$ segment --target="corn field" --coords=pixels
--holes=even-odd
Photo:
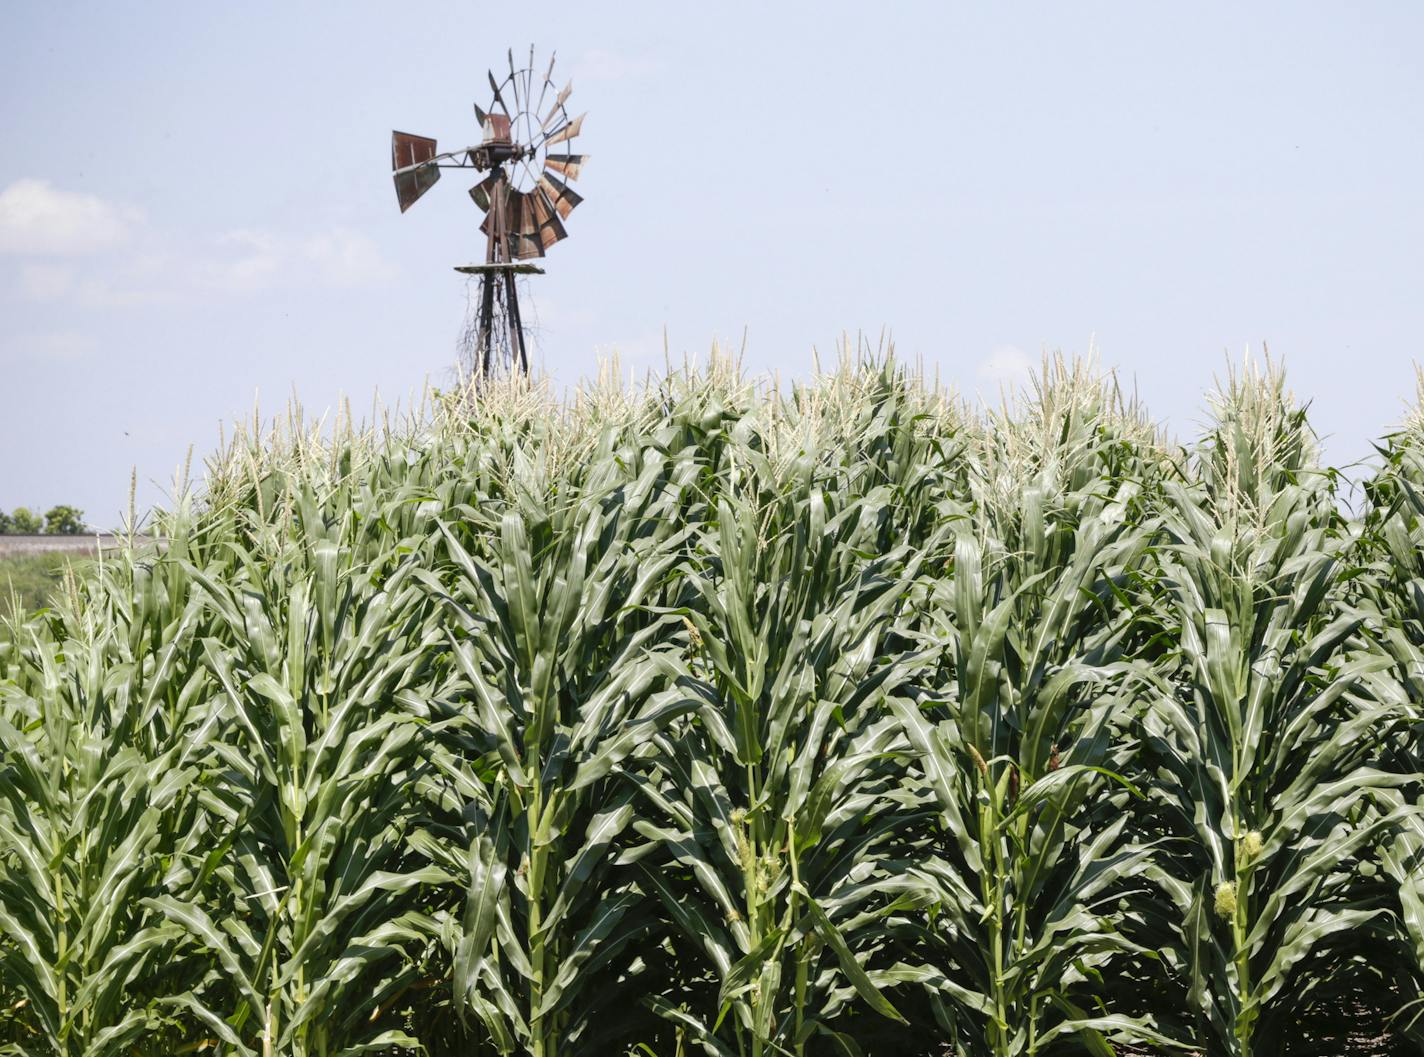
[[[156,525],[164,546],[106,555],[53,606],[0,634],[0,1053],[65,1057],[452,1055],[1034,1055],[1323,1053],[1311,1018],[1375,1016],[1405,1054],[1424,1046],[1424,410],[1388,436],[1359,488],[1323,464],[1308,419],[1275,369],[1243,369],[1218,385],[1201,437],[1181,446],[1087,364],[1051,361],[1031,390],[999,411],[972,411],[894,362],[853,363],[787,389],[751,382],[718,359],[630,389],[608,381],[561,400],[535,385],[444,394],[399,420],[246,429],[211,459],[202,492],[183,489]]]

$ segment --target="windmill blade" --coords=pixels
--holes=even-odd
[[[487,112],[480,107],[477,103],[473,104],[475,115],[477,119],[477,125],[482,128],[487,118]]]
[[[542,187],[537,187],[528,195],[528,202],[533,208],[533,213],[538,225],[538,234],[545,249],[566,237],[567,232],[552,201]]]
[[[556,97],[550,110],[541,123],[541,129],[547,129],[557,114],[561,112],[572,88],[571,78]]]
[[[432,161],[436,154],[436,139],[398,132],[392,132],[392,163],[396,191],[401,212],[405,211],[438,181],[441,171]]]
[[[484,212],[488,213],[492,204],[491,192],[498,181],[498,177],[492,173],[480,183],[470,188],[468,193],[478,208]]]
[[[539,222],[530,196],[514,190],[511,195],[511,199],[515,204],[510,225],[510,233],[523,240],[533,239],[537,236]]]
[[[437,141],[433,138],[393,131],[392,136],[392,166],[394,171],[431,161],[435,157],[437,150]]]
[[[519,260],[544,256],[544,244],[538,233],[537,227],[532,226],[527,218],[531,215],[532,211],[526,209],[524,201],[525,196],[511,189],[506,199],[504,244],[509,260]],[[494,219],[494,212],[489,212],[481,223],[480,230],[486,235],[490,234]]]
[[[539,185],[544,191],[560,217],[566,220],[569,215],[583,200],[573,189],[554,176],[546,172],[540,177]]]
[[[539,225],[531,197],[516,191],[511,191],[508,200],[509,207],[507,224],[509,253],[512,259],[518,260],[544,256],[544,244],[539,235]]]
[[[546,250],[558,241],[567,237],[568,232],[556,214],[551,216],[548,222],[541,226],[539,233],[542,245]]]
[[[544,245],[538,234],[511,235],[511,257],[517,260],[521,260],[533,258],[541,258],[545,256]]]
[[[516,118],[526,107],[527,101],[524,97],[522,71],[516,70],[512,56],[512,49],[508,51],[509,59],[509,75],[505,82],[508,91],[512,98],[511,119]]]
[[[548,146],[570,140],[578,135],[587,113],[581,114],[572,121],[565,124],[545,139],[543,145]]]
[[[542,84],[539,98],[537,103],[532,109],[533,114],[537,116],[538,112],[542,109],[546,94],[552,83],[551,79],[556,53],[551,53],[548,67]]]
[[[536,228],[541,227],[550,220],[558,216],[552,202],[543,188],[536,186],[526,197],[529,209]]]
[[[512,207],[510,227],[512,233],[522,236],[532,236],[537,232],[540,224],[533,196],[512,190],[510,197]]]
[[[547,154],[546,159],[546,168],[560,173],[565,180],[574,180],[580,176],[581,169],[588,159],[589,155],[567,154]]]
[[[504,204],[504,232],[507,237],[511,237],[518,233],[520,222],[520,196],[510,187],[505,193]]]
[[[512,117],[511,113],[501,94],[499,85],[495,81],[491,70],[488,74],[488,80],[492,90],[494,100],[504,112],[505,116]]]

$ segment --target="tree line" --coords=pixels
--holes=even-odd
[[[26,507],[18,507],[9,513],[0,509],[0,535],[80,535],[88,530],[84,520],[83,511],[72,505],[60,504],[52,507],[42,515]]]

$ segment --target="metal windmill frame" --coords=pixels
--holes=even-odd
[[[402,213],[434,185],[443,169],[471,169],[488,174],[468,192],[485,216],[480,229],[486,236],[485,263],[457,266],[456,271],[478,279],[480,286],[475,319],[465,353],[470,368],[485,378],[504,371],[528,371],[528,355],[516,281],[518,275],[543,274],[543,269],[527,261],[544,257],[548,247],[568,236],[563,222],[582,199],[568,184],[578,177],[588,156],[549,149],[570,143],[580,132],[585,115],[570,117],[566,107],[572,83],[556,92],[547,111],[543,107],[552,87],[553,55],[542,77],[535,71],[533,46],[527,66],[517,67],[510,49],[508,75],[497,81],[492,71],[487,75],[493,95],[489,108],[473,107],[483,135],[480,144],[438,154],[436,139],[400,132],[392,132],[393,179]],[[538,98],[533,97],[538,77]]]

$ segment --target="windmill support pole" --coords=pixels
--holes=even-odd
[[[506,307],[509,319],[512,347],[517,353],[521,370],[527,377],[528,371],[528,363],[514,274],[512,270],[505,270],[506,296]]]
[[[481,302],[477,333],[477,343],[475,351],[479,373],[486,378],[490,377],[492,370],[492,359],[494,332],[494,298],[495,294],[494,275],[487,272],[481,278]]]

